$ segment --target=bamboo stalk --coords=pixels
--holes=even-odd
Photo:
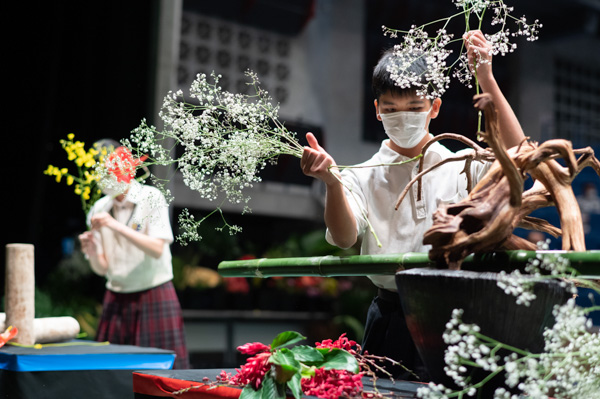
[[[219,264],[218,271],[223,277],[258,277],[262,278],[280,276],[290,277],[307,276],[323,276],[327,277],[346,276],[393,275],[397,272],[402,270],[420,267],[436,267],[436,263],[430,260],[427,253],[412,253],[376,255],[359,255],[344,257],[329,256],[319,257],[266,258],[234,261],[224,261]],[[558,254],[570,260],[571,266],[578,270],[581,274],[593,276],[600,276],[600,251],[536,251],[515,250],[493,252],[466,256],[462,266],[463,270],[495,271],[504,270],[511,270],[524,267],[530,259],[534,258],[537,253]]]

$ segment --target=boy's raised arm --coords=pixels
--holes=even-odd
[[[507,148],[514,147],[522,142],[525,136],[521,126],[515,114],[494,78],[492,70],[492,56],[490,53],[491,47],[480,30],[474,30],[466,33],[463,38],[464,38],[470,65],[473,65],[473,61],[477,59],[477,77],[483,92],[488,93],[492,96],[498,114],[499,128],[504,143]]]
[[[301,161],[301,167],[304,174],[318,179],[324,182],[326,186],[326,193],[324,219],[327,227],[336,245],[341,248],[348,248],[355,244],[357,240],[357,228],[355,219],[345,194],[343,186],[340,181],[340,175],[334,160],[319,144],[317,140],[311,132],[306,135],[309,146],[304,148],[304,152]]]

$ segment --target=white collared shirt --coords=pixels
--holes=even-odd
[[[121,235],[106,227],[94,232],[98,245],[98,253],[105,254],[108,264],[108,269],[105,275],[107,280],[106,288],[112,291],[122,293],[138,292],[155,287],[173,279],[170,245],[173,241],[173,235],[169,219],[168,206],[164,197],[159,190],[153,187],[142,185],[136,181],[132,181],[124,200],[120,202],[115,200],[110,196],[103,197],[96,202],[88,215],[88,224],[93,215],[102,212],[110,212],[115,219],[133,229],[152,237],[163,239],[165,243],[161,257],[157,259],[146,254]]]
[[[358,235],[361,241],[361,254],[385,254],[415,252],[428,252],[431,246],[422,244],[424,233],[433,225],[432,216],[439,205],[455,203],[466,197],[467,177],[461,173],[465,166],[465,162],[449,162],[423,176],[422,198],[418,202],[418,185],[414,184],[396,211],[395,206],[398,198],[411,179],[418,173],[418,160],[400,165],[342,169],[341,173],[347,199],[356,219]],[[424,169],[440,161],[473,150],[467,149],[454,153],[436,141],[427,150],[424,161]],[[385,139],[376,155],[359,166],[395,163],[410,159],[389,148]],[[472,162],[470,168],[474,186],[483,177],[489,168],[490,163]],[[396,291],[395,276],[368,276],[378,287]],[[366,215],[382,245],[378,246],[375,238],[370,231],[363,214]],[[328,243],[334,244],[329,230],[326,236]]]

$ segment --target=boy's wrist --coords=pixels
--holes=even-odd
[[[477,78],[478,78],[478,82],[481,88],[485,90],[485,89],[491,87],[494,83],[495,85],[495,78],[492,72],[491,71],[487,73],[478,73]]]

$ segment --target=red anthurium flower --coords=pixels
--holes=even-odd
[[[131,152],[128,148],[121,146],[108,156],[106,163],[108,171],[111,174],[120,182],[130,183],[135,176],[136,170],[140,163],[144,161],[147,157],[145,156],[140,159],[134,158]]]

